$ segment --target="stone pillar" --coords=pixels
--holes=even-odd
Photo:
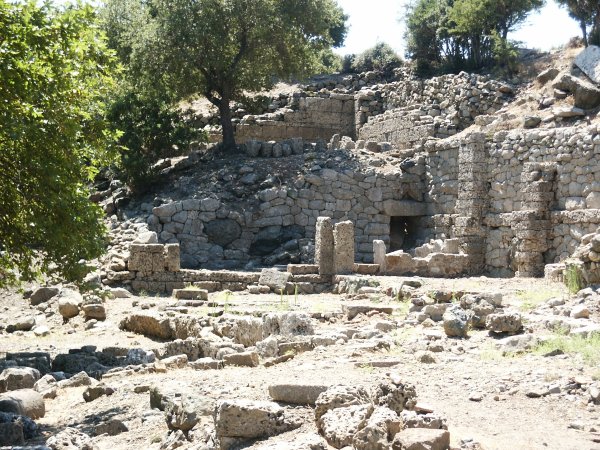
[[[387,271],[386,258],[386,249],[385,242],[381,240],[373,240],[373,244],[374,264],[379,264],[379,274],[383,274]]]
[[[486,213],[489,199],[488,184],[487,152],[485,146],[485,133],[473,133],[465,137],[466,143],[459,148],[459,167],[458,180],[459,184],[456,211],[457,215],[452,232],[459,241],[459,247],[469,258],[469,274],[482,274],[485,268],[485,256],[487,229],[483,224],[483,218]]]
[[[334,236],[332,220],[328,217],[319,217],[316,224],[315,247],[315,264],[318,265],[318,270],[320,275],[334,275]]]
[[[345,221],[336,224],[334,230],[334,268],[335,274],[348,274],[353,272],[354,268],[354,224],[350,221]]]
[[[549,249],[548,240],[551,227],[550,214],[554,201],[554,181],[557,169],[552,165],[540,163],[525,163],[521,176],[521,187],[520,191],[522,211],[515,212],[512,216],[512,228],[515,234],[516,242],[516,251],[514,256],[516,268],[515,277],[540,277],[544,275],[544,253]]]

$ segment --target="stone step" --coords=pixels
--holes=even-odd
[[[294,275],[317,274],[318,274],[318,265],[304,264],[288,264],[287,269],[288,272]]]
[[[185,289],[173,289],[173,296],[178,299],[183,300],[208,300],[208,291],[203,289],[183,288]]]
[[[380,268],[379,264],[367,264],[355,263],[354,266],[354,272],[358,274],[367,275],[374,275],[378,273]]]

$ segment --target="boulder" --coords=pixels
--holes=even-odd
[[[20,415],[26,416],[32,419],[37,419],[45,416],[45,405],[43,397],[39,393],[32,389],[21,389],[2,394],[0,394],[0,411]]]
[[[187,398],[182,396],[168,401],[165,406],[165,416],[168,428],[171,430],[180,430],[186,432],[192,429],[199,421],[200,417],[193,402]]]
[[[600,84],[600,47],[594,45],[590,45],[577,55],[573,63],[580,69],[596,84]]]
[[[223,360],[225,365],[241,366],[250,367],[257,367],[259,364],[259,354],[255,351],[251,351],[247,352],[235,353],[229,354],[224,356]]]
[[[59,312],[63,318],[63,319],[67,320],[74,317],[78,315],[80,311],[80,307],[83,302],[83,298],[79,292],[69,289],[63,289],[60,294],[58,302],[58,306]]]
[[[215,428],[217,437],[225,437],[244,438],[248,439],[272,436],[301,427],[302,421],[293,417],[283,408],[276,403],[247,400],[239,400],[221,400],[217,405],[214,416]]]
[[[282,384],[270,385],[268,389],[270,397],[274,400],[280,402],[304,405],[314,405],[319,395],[327,390],[329,386],[317,384],[309,384],[300,383],[296,384]]]
[[[522,319],[520,314],[515,312],[506,312],[504,313],[496,313],[488,315],[486,319],[486,329],[495,333],[505,333],[514,334],[520,332],[522,329]]]
[[[466,337],[468,333],[468,329],[469,319],[466,311],[458,306],[454,306],[447,309],[443,315],[443,325],[446,335],[450,337]]]
[[[0,392],[12,391],[22,389],[31,389],[40,378],[40,372],[36,369],[28,367],[12,367],[4,370],[0,375]]]
[[[95,435],[100,436],[98,435],[106,434],[110,436],[113,436],[129,431],[127,426],[120,420],[116,418],[112,418],[98,425],[94,429]]]
[[[32,294],[30,298],[30,302],[31,306],[36,306],[42,303],[46,302],[59,293],[60,289],[57,287],[38,287]]]
[[[42,377],[35,383],[33,387],[36,391],[40,393],[44,399],[49,398],[56,398],[58,388],[56,379],[52,375],[48,374]]]
[[[158,237],[156,232],[150,231],[146,231],[137,235],[137,236],[133,242],[133,243],[138,244],[158,244]]]
[[[83,306],[83,311],[85,319],[87,320],[96,319],[94,320],[104,321],[106,318],[106,311],[104,305],[95,303],[91,304],[87,304]]]
[[[263,337],[266,338],[271,335],[295,336],[302,335],[314,335],[314,328],[311,317],[307,313],[293,312],[287,312],[285,313],[271,313],[263,316]]]
[[[448,431],[425,428],[407,428],[396,435],[392,445],[392,450],[447,450],[450,445],[450,436]]]
[[[46,445],[52,450],[99,450],[93,443],[90,437],[74,428],[67,428],[47,440]]]
[[[290,281],[292,274],[288,272],[282,272],[276,269],[263,269],[260,276],[259,280],[259,284],[267,286],[277,293],[280,293],[282,290],[285,291],[287,283]]]
[[[226,247],[227,246],[236,240],[239,239],[242,233],[242,228],[234,219],[216,219],[205,224],[204,230],[211,242],[213,242],[222,247]]]
[[[600,88],[585,80],[576,77],[567,72],[562,72],[553,80],[552,85],[553,88],[563,91],[570,92],[574,95],[574,106],[583,109],[593,109],[600,105]]]
[[[350,406],[367,404],[371,402],[370,396],[365,388],[361,386],[351,386],[337,385],[328,388],[327,390],[319,395],[315,403],[315,417],[317,421],[327,412],[333,409]]]
[[[402,427],[402,422],[395,412],[386,407],[376,407],[364,427],[354,435],[352,444],[354,449],[361,450],[389,450],[390,446],[390,442]]]
[[[105,395],[110,396],[115,392],[115,389],[109,386],[106,386],[103,382],[93,386],[88,386],[83,393],[83,397],[86,402],[90,402],[95,400],[100,397]]]
[[[67,379],[58,381],[58,386],[61,388],[71,388],[85,386],[90,386],[97,383],[96,379],[92,379],[86,372],[82,371]]]
[[[35,318],[32,316],[27,316],[21,317],[14,318],[7,324],[6,329],[7,333],[12,333],[16,331],[30,331],[35,325]]]
[[[395,379],[393,382],[381,382],[372,389],[371,394],[372,403],[377,406],[384,406],[398,414],[405,410],[412,410],[417,400],[416,390],[414,386],[410,384],[406,384],[402,383]]]
[[[13,449],[13,446],[21,446],[25,444],[25,440],[23,430],[23,425],[18,422],[9,422],[5,423],[0,423],[0,446],[2,447],[6,446]]]
[[[140,312],[131,314],[123,319],[119,325],[120,329],[137,333],[148,337],[168,340],[174,338],[175,333],[168,318],[161,315],[155,312]]]
[[[320,432],[329,444],[338,449],[352,445],[355,434],[365,427],[374,407],[370,404],[363,404],[337,408],[327,411],[317,422],[317,426]]]
[[[536,79],[539,83],[543,85],[547,83],[548,81],[552,80],[558,75],[559,71],[557,68],[552,67],[547,69],[546,69],[539,73]]]

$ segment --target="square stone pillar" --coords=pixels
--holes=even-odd
[[[320,275],[334,275],[334,234],[332,220],[328,217],[318,217],[316,224],[315,247],[315,264],[318,265],[318,271]]]
[[[334,269],[336,274],[348,274],[353,272],[354,266],[354,224],[350,221],[345,221],[336,224],[334,230]]]
[[[385,242],[381,240],[373,240],[373,248],[374,264],[379,264],[379,273],[383,274],[387,271],[386,258],[386,249]]]

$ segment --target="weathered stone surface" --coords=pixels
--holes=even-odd
[[[286,289],[286,285],[290,280],[292,274],[288,272],[283,272],[276,269],[263,269],[260,276],[259,283],[261,285],[269,286],[274,292],[279,293],[281,291]]]
[[[448,450],[450,443],[450,436],[448,431],[444,430],[439,430],[424,428],[407,428],[396,435],[392,445],[392,450]]]
[[[249,352],[233,353],[224,356],[223,360],[225,365],[255,367],[259,366],[259,357],[258,353],[254,351]]]
[[[275,403],[246,400],[220,400],[216,406],[214,418],[217,437],[255,438],[272,436],[301,427],[301,421],[293,417],[283,408]]]
[[[105,434],[109,436],[115,436],[122,433],[129,431],[128,427],[125,424],[122,420],[116,418],[112,418],[108,420],[97,425],[94,429],[95,434],[98,436]]]
[[[354,244],[354,224],[350,221],[344,221],[336,224],[334,228],[334,270],[336,274],[347,274],[353,272],[355,255],[354,254],[355,247]]]
[[[325,385],[305,384],[297,383],[299,384],[282,384],[270,385],[268,389],[270,395],[273,400],[286,403],[306,405],[314,405],[319,395],[327,390],[329,386]]]
[[[347,316],[348,320],[352,320],[359,314],[366,314],[372,311],[378,312],[390,315],[394,312],[394,306],[385,306],[378,304],[359,304],[347,303],[341,306],[343,311]]]
[[[58,386],[61,388],[71,388],[85,386],[90,386],[97,383],[97,381],[91,378],[86,372],[82,371],[70,377],[70,378],[58,381]]]
[[[83,393],[83,397],[86,402],[90,402],[95,400],[105,395],[110,396],[115,392],[115,389],[100,382],[99,384],[92,386],[87,387]]]
[[[496,333],[508,333],[512,334],[520,332],[522,329],[522,319],[520,313],[496,313],[488,315],[486,319],[486,329]]]
[[[457,306],[446,309],[443,315],[443,325],[446,335],[450,337],[465,337],[467,336],[469,320],[466,311]]]
[[[379,265],[379,273],[385,274],[387,270],[386,257],[386,246],[384,241],[380,240],[373,240],[373,256],[374,264]]]
[[[84,316],[86,320],[95,319],[95,320],[104,321],[106,318],[106,311],[104,305],[96,303],[91,304],[87,304],[83,306],[83,310]]]
[[[34,384],[33,388],[42,395],[44,399],[49,398],[56,398],[58,388],[56,379],[50,374],[47,374],[42,377]]]
[[[307,313],[295,312],[287,312],[283,313],[271,313],[263,316],[263,337],[265,338],[271,335],[296,336],[312,335],[315,333],[312,318]]]
[[[371,393],[371,399],[376,406],[384,406],[398,414],[405,410],[411,410],[416,403],[417,399],[416,391],[414,385],[403,383],[395,379],[394,382],[389,383],[385,382],[380,383],[374,387]]]
[[[337,408],[357,405],[370,404],[371,402],[370,396],[365,388],[361,386],[347,386],[339,385],[330,387],[324,392],[319,395],[315,403],[315,417],[317,421],[327,412]]]
[[[90,437],[74,428],[67,428],[51,437],[47,440],[46,445],[52,450],[98,450],[98,447],[94,445]]]
[[[42,303],[46,302],[59,293],[60,289],[57,287],[38,287],[32,294],[30,298],[30,303],[32,306],[36,306]]]
[[[315,262],[318,266],[319,275],[332,275],[334,272],[334,237],[332,220],[328,217],[318,217],[316,225],[315,248]]]
[[[25,367],[6,368],[0,375],[0,392],[11,391],[21,389],[28,389],[33,388],[35,384],[40,378],[40,373],[37,369]]]
[[[78,316],[80,311],[80,306],[84,300],[79,293],[75,291],[65,289],[61,294],[58,301],[58,307],[60,315],[66,320]]]
[[[399,432],[402,427],[402,422],[395,412],[386,407],[376,407],[364,427],[353,436],[353,447],[358,450],[389,450],[391,443],[395,435]]]
[[[225,247],[239,238],[242,233],[242,229],[237,221],[230,219],[218,219],[205,223],[205,232],[211,241],[223,247]]]
[[[582,70],[591,80],[597,84],[600,84],[600,47],[594,45],[590,45],[579,53],[574,60],[574,64]]]
[[[25,442],[23,430],[23,425],[18,422],[9,422],[5,423],[0,423],[0,446],[8,446],[10,447],[24,445]]]
[[[317,424],[319,430],[330,445],[338,449],[352,445],[355,434],[366,426],[367,421],[373,410],[372,404],[363,404],[336,408],[328,411],[318,419]]]
[[[45,413],[45,405],[43,397],[37,392],[32,389],[21,389],[2,394],[0,394],[0,411],[26,416],[35,419],[44,417]]]
[[[174,336],[174,332],[171,326],[169,319],[155,312],[141,312],[137,313],[134,313],[124,318],[119,325],[122,330],[129,331],[144,335],[149,337],[153,337],[161,339],[170,339]]]

